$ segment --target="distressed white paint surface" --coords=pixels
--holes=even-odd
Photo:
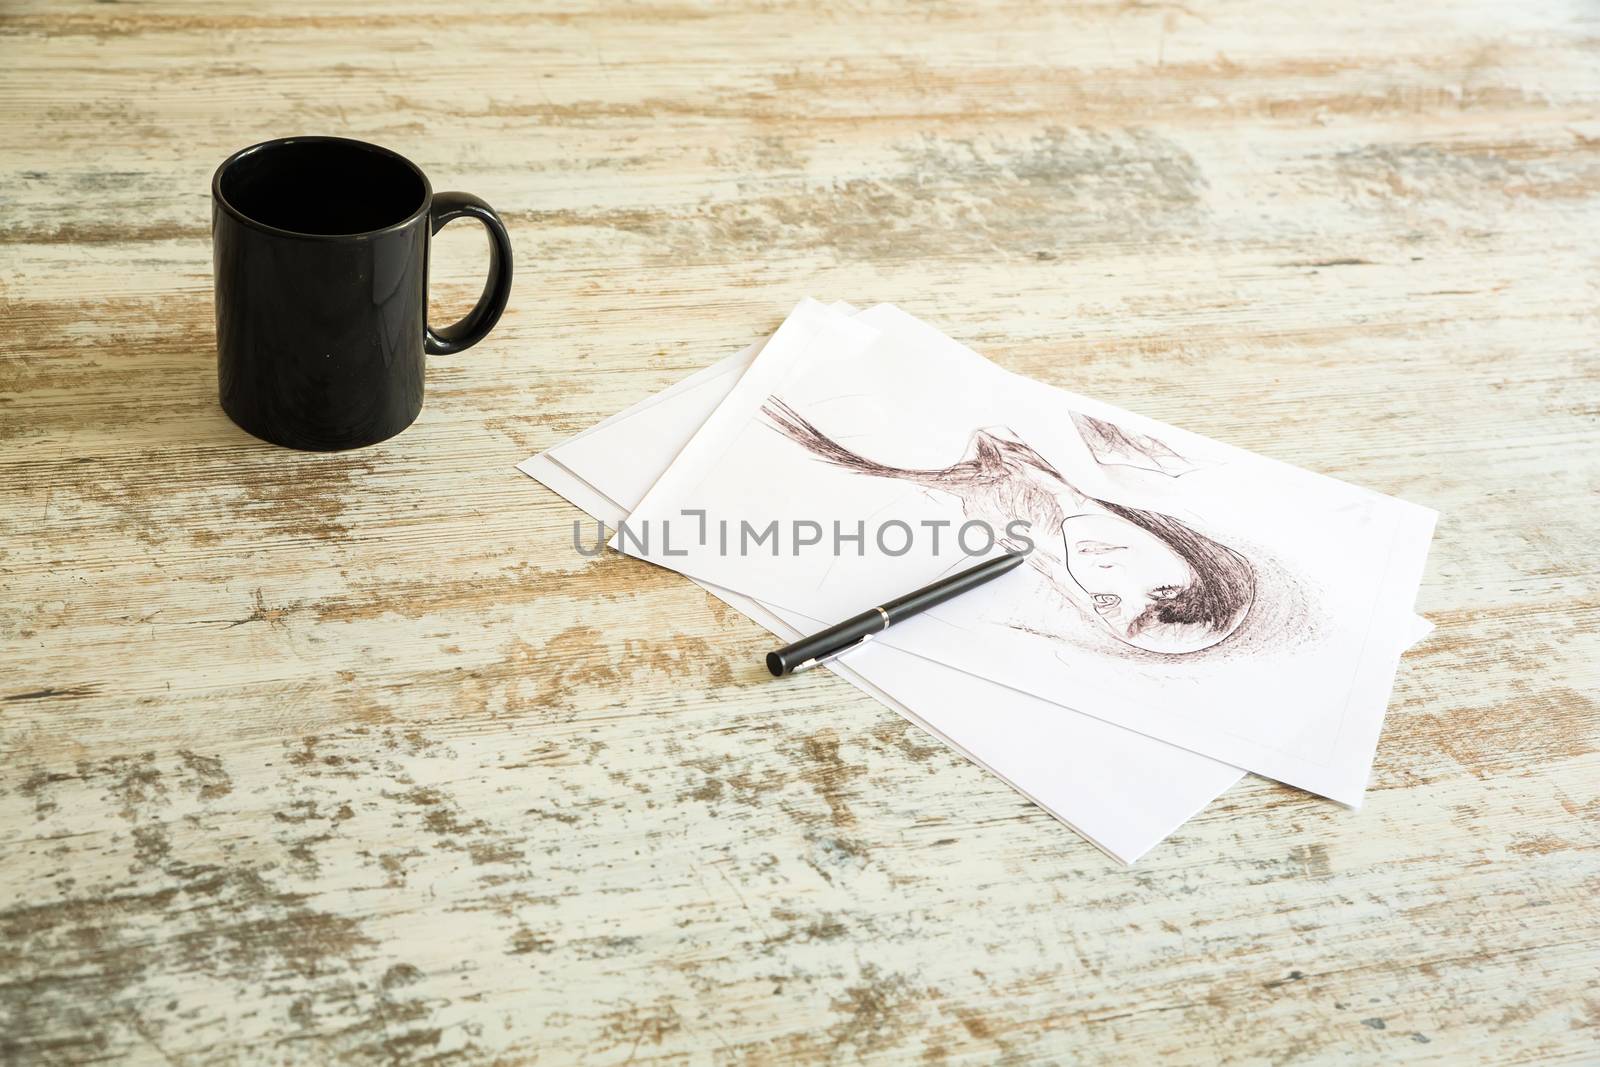
[[[13,3],[0,16],[0,712],[0,1050],[17,1062],[820,1062],[1481,1061],[1593,1061],[1600,793],[1595,517],[1600,426],[1600,16],[1585,3],[1130,4],[764,5],[752,12],[708,5]],[[1367,804],[1359,814],[1250,779],[1130,873],[837,679],[764,683],[762,633],[682,580],[620,557],[586,562],[569,550],[571,509],[512,471],[512,464],[755,338],[810,294],[899,302],[1008,366],[1302,465],[1429,504],[1444,514],[1420,606],[1441,628],[1403,667]],[[275,451],[234,430],[215,404],[206,183],[216,162],[241,144],[302,130],[383,141],[504,212],[520,259],[513,306],[488,344],[432,363],[421,422],[383,447],[332,457]],[[441,318],[476,294],[482,238],[453,226],[437,245],[436,309]]]

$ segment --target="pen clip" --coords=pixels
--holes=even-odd
[[[826,655],[809,659],[794,667],[790,674],[796,674],[820,665],[858,648],[872,640],[875,634],[869,633],[863,635],[856,641]]]

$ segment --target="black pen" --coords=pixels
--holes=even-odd
[[[809,669],[867,642],[893,624],[916,615],[1012,570],[1024,561],[1024,554],[1010,553],[989,560],[854,617],[767,655],[766,662],[771,674],[779,676]]]

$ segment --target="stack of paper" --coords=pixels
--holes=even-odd
[[[617,532],[611,546],[684,573],[788,642],[928,583],[982,556],[1026,548],[1030,565],[891,629],[828,667],[989,770],[1117,859],[1131,863],[1250,770],[1354,806],[1362,799],[1400,654],[1432,628],[1412,610],[1436,516],[1431,511],[1276,462],[1008,372],[891,305],[862,311],[804,301],[775,334],[519,466]]]

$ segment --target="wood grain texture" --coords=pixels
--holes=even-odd
[[[1351,2],[793,4],[62,2],[8,1],[0,15],[0,841],[0,1051],[7,1062],[929,1063],[1595,1062],[1600,956],[1600,547],[1600,10],[1582,0]],[[833,677],[762,680],[763,633],[683,580],[623,557],[584,561],[569,548],[573,511],[511,465],[769,331],[801,296],[898,302],[1008,366],[1234,443],[1432,506],[1443,514],[1419,607],[1440,626],[1403,664],[1367,802],[1359,813],[1250,778],[1132,870],[1122,870],[993,780]],[[395,441],[351,455],[298,455],[254,442],[216,404],[206,183],[215,164],[239,145],[297,131],[379,140],[501,209],[518,255],[516,293],[494,337],[468,354],[432,360],[422,418]],[[442,319],[476,295],[485,256],[473,227],[451,227],[438,245],[434,309]]]

